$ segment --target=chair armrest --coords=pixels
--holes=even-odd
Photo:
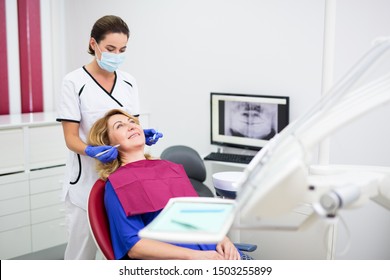
[[[240,243],[234,243],[235,247],[241,251],[252,252],[256,250],[257,249],[257,245],[252,244]]]

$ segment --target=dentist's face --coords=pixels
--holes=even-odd
[[[145,138],[143,130],[134,118],[130,118],[126,116],[121,114],[117,114],[110,117],[107,122],[108,128],[108,134],[110,142],[110,145],[120,144],[120,150],[131,150],[135,148],[143,147],[145,143]]]
[[[275,128],[275,114],[277,109],[276,104],[257,103],[247,102],[239,102],[231,101],[229,105],[230,107],[230,131],[232,135],[237,136],[248,137],[258,139],[262,139],[270,134]]]

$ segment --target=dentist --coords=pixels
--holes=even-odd
[[[88,133],[93,123],[110,109],[119,108],[138,118],[140,111],[138,90],[135,78],[129,74],[117,69],[124,62],[129,33],[129,29],[126,23],[118,16],[108,15],[97,20],[93,26],[91,32],[88,51],[94,58],[90,63],[66,75],[63,80],[62,91],[57,112],[57,121],[62,123],[65,141],[69,150],[69,154],[66,166],[67,170],[65,175],[62,196],[66,206],[66,217],[68,236],[68,242],[64,259],[95,259],[97,248],[89,230],[86,210],[89,193],[98,176],[95,167],[94,157],[104,163],[110,162],[117,157],[118,153],[117,147],[107,146],[90,146],[86,144]],[[157,142],[163,135],[152,129],[144,129],[146,145],[151,145]]]

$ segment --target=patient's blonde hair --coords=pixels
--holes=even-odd
[[[103,117],[97,120],[93,125],[89,132],[87,144],[94,146],[106,145],[110,145],[108,134],[108,121],[111,116],[119,114],[124,115],[135,121],[138,125],[140,124],[138,118],[133,116],[126,112],[122,110],[118,109],[112,109],[106,113]],[[111,162],[107,163],[103,163],[97,160],[96,168],[101,179],[106,180],[110,174],[117,170],[122,164],[119,154],[116,159]],[[151,159],[151,156],[149,154],[145,154],[146,159]]]

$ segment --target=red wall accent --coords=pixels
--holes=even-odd
[[[7,52],[7,47],[6,24],[6,17],[5,4],[5,0],[0,0],[0,60],[1,64],[0,71],[0,115],[6,115],[10,113],[9,106],[9,96],[8,75]]]
[[[43,112],[43,93],[42,70],[41,38],[40,17],[40,0],[18,0],[18,13],[19,35],[20,72],[21,90],[22,113],[37,112]]]

